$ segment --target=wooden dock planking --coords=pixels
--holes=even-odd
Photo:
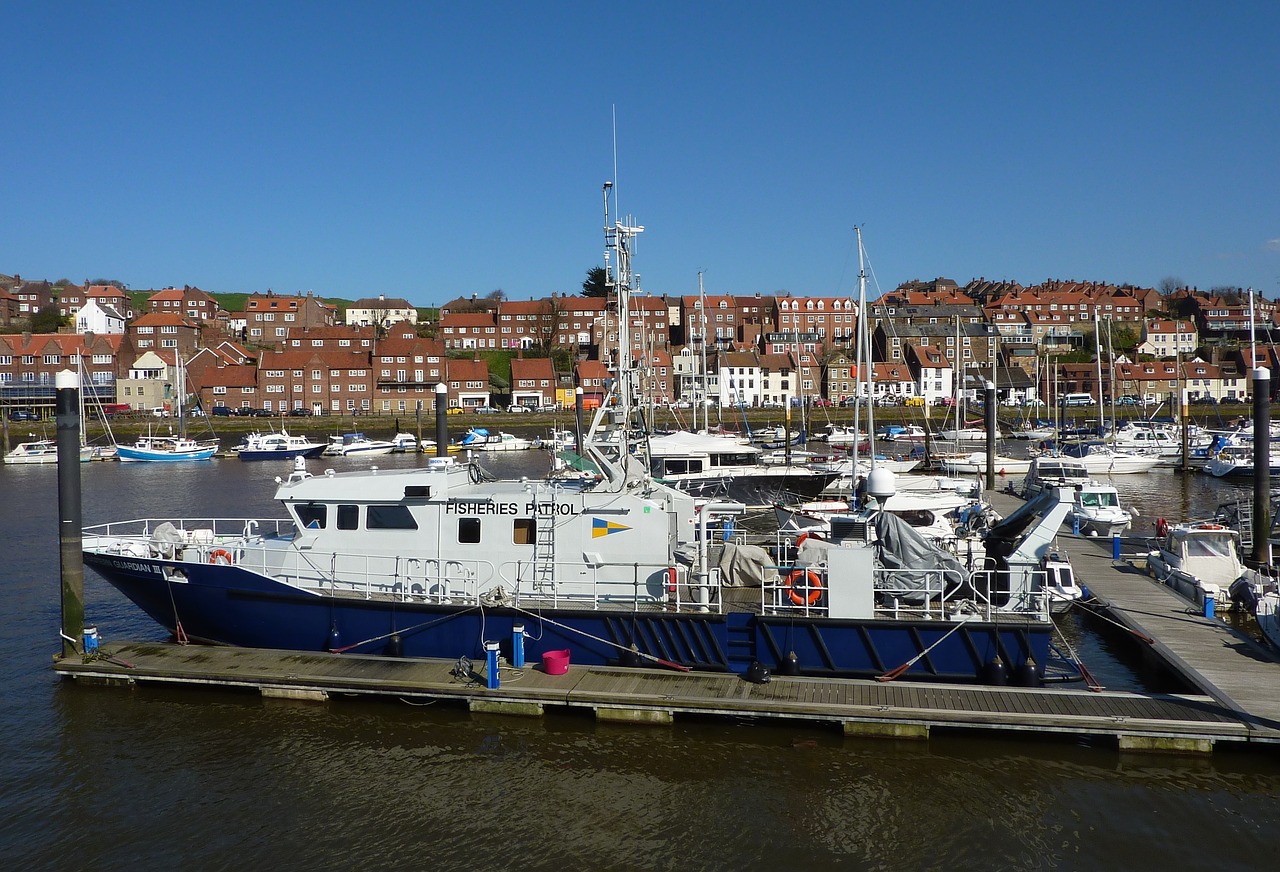
[[[1109,540],[1074,536],[1066,528],[1056,542],[1068,555],[1078,579],[1100,601],[1108,617],[1155,640],[1150,650],[1190,685],[1232,712],[1262,738],[1274,742],[1280,734],[1280,659],[1269,649],[1221,620],[1204,618],[1190,602],[1145,573],[1145,559],[1133,557],[1134,545],[1128,545],[1129,556],[1114,563]],[[1006,516],[1021,504],[1021,499],[1008,494],[987,494],[995,508]]]
[[[673,714],[798,719],[867,726],[873,735],[903,735],[892,731],[910,724],[921,729],[911,734],[925,736],[930,728],[1026,731],[1109,736],[1125,741],[1166,740],[1197,742],[1208,747],[1218,741],[1280,741],[1280,734],[1264,737],[1208,697],[1151,696],[1056,689],[999,688],[801,677],[775,677],[769,684],[751,684],[735,674],[675,673],[662,670],[572,666],[566,675],[550,676],[534,668],[505,672],[501,687],[490,691],[482,681],[464,681],[451,674],[455,662],[148,643],[123,643],[109,646],[118,662],[69,658],[54,664],[59,675],[93,681],[250,687],[268,696],[324,698],[333,693],[389,697],[451,699],[469,703],[476,710],[540,714],[544,705],[593,710],[602,718],[666,723]]]

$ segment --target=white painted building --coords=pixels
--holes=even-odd
[[[126,319],[111,306],[90,298],[75,314],[75,331],[79,334],[92,333],[96,335],[119,335],[125,332]]]

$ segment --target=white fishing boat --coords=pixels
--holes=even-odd
[[[1009,437],[1017,440],[1038,441],[1055,438],[1056,433],[1056,429],[1048,425],[1027,425],[1010,430]]]
[[[833,446],[861,445],[867,442],[867,435],[851,427],[834,424],[828,424],[823,431],[814,437]]]
[[[1133,513],[1121,507],[1118,492],[1114,486],[1094,481],[1089,481],[1078,485],[1075,489],[1071,514],[1068,519],[1074,532],[1084,536],[1099,537],[1110,537],[1123,534],[1131,525]]]

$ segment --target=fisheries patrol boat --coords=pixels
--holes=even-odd
[[[725,562],[735,543],[712,542],[712,527],[744,510],[742,503],[706,502],[655,479],[645,460],[643,439],[633,446],[630,404],[638,369],[625,342],[617,356],[613,381],[586,434],[584,451],[596,472],[571,480],[488,481],[473,464],[433,463],[425,468],[294,475],[276,485],[284,516],[272,519],[143,519],[97,525],[83,530],[84,561],[178,639],[228,645],[430,658],[479,658],[496,649],[513,661],[568,650],[572,663],[651,666],[759,675],[770,670],[817,676],[883,676],[972,682],[1006,667],[1033,683],[1043,675],[1052,629],[1035,537],[1052,537],[1067,503],[1047,496],[1022,508],[987,539],[992,569],[972,573],[933,547],[880,529],[875,545],[849,528],[815,561],[776,568],[790,553],[764,554],[767,570],[750,583]],[[606,188],[606,238],[617,260],[605,267],[621,323],[630,323],[631,242],[642,228],[610,221]],[[951,561],[938,563],[902,557],[905,542]],[[884,476],[872,471],[872,497],[884,497]],[[893,515],[872,512],[867,523],[900,524]]]

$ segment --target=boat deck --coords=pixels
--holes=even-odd
[[[1149,652],[1186,683],[1231,712],[1255,734],[1272,742],[1280,733],[1280,657],[1266,645],[1218,619],[1204,617],[1188,600],[1146,574],[1144,557],[1133,554],[1140,547],[1131,539],[1120,561],[1113,561],[1111,540],[1073,536],[1066,529],[1057,541],[1074,566],[1077,579],[1089,589],[1103,615],[1150,639]],[[987,494],[996,510],[1007,516],[1022,500],[1009,494]]]

